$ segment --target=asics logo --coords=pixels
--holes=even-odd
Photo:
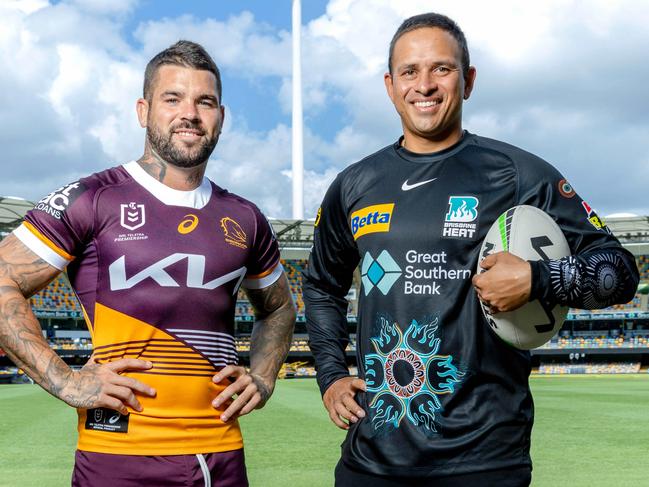
[[[433,178],[431,179],[411,184],[408,183],[408,180],[404,181],[401,187],[402,191],[408,191],[436,180],[438,178]]]

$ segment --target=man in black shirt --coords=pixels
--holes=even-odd
[[[526,486],[531,480],[530,438],[533,420],[533,404],[529,386],[530,354],[501,342],[485,322],[480,307],[480,299],[495,312],[510,311],[535,298],[580,308],[601,308],[632,299],[639,278],[634,260],[556,169],[538,157],[507,144],[468,133],[462,129],[462,104],[471,94],[476,75],[462,31],[450,18],[434,13],[410,17],[399,27],[390,45],[389,71],[385,76],[386,90],[402,120],[403,138],[343,170],[329,188],[322,204],[304,285],[307,325],[323,401],[333,422],[348,432],[336,472],[336,485],[421,486]],[[546,262],[528,262],[508,253],[493,254],[481,263],[487,271],[476,277],[480,245],[491,225],[503,211],[520,204],[533,205],[548,213],[559,224],[570,245],[572,256]],[[350,377],[344,357],[348,339],[345,297],[359,262],[362,282],[356,340],[359,377]]]

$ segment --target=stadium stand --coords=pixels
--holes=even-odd
[[[55,311],[59,310],[80,312],[81,308],[79,302],[71,288],[64,274],[61,274],[44,289],[31,298],[31,304],[33,309],[40,311]]]
[[[568,318],[561,331],[547,344],[532,352],[534,371],[540,373],[633,373],[649,371],[649,312],[646,291],[637,293],[630,303],[601,310],[581,310],[571,309]],[[67,361],[75,366],[81,365],[91,353],[92,345],[82,317],[82,311],[65,275],[61,275],[46,288],[31,298],[31,304],[52,347]],[[282,377],[310,377],[315,375],[304,322],[304,304],[302,298],[302,272],[306,265],[313,232],[313,222],[272,220],[280,244],[282,260],[298,310],[298,324]],[[649,219],[638,217],[617,222],[608,221],[609,225],[624,244],[634,253],[641,275],[641,282],[649,286]],[[250,334],[254,320],[252,306],[241,291],[237,297],[235,317],[236,325],[236,346],[241,359],[246,363],[250,349]],[[360,289],[360,277],[355,276],[348,298],[349,302],[350,343],[346,350],[351,370],[355,370],[355,312]],[[17,374],[17,370],[0,349],[0,372],[5,377]],[[17,219],[2,226],[3,235],[21,221]]]
[[[618,362],[616,363],[605,363],[599,364],[595,363],[581,364],[544,364],[539,367],[538,374],[550,374],[554,375],[559,374],[636,374],[641,372],[641,362]]]

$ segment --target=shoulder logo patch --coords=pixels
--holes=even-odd
[[[561,195],[566,198],[573,198],[576,194],[570,183],[565,179],[561,179],[558,183],[558,189]]]
[[[246,234],[239,224],[236,221],[229,217],[225,217],[220,220],[220,225],[224,233],[225,241],[229,244],[243,249],[247,249],[246,238],[247,238]]]
[[[52,192],[42,199],[35,205],[35,209],[42,211],[60,220],[64,211],[75,201],[77,197],[81,195],[85,189],[85,186],[78,181],[61,187]]]

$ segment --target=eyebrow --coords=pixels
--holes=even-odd
[[[443,65],[449,66],[454,68],[458,68],[458,63],[454,60],[447,59],[443,59],[432,63],[432,66],[437,67]],[[407,69],[415,69],[420,67],[422,63],[408,63],[397,66],[397,71],[401,71]]]
[[[212,101],[218,105],[219,103],[219,101],[217,97],[213,95],[210,95],[206,94],[198,97],[198,101],[207,100],[208,100]]]
[[[179,91],[175,91],[169,90],[160,94],[161,97],[170,96],[182,97],[183,93]]]
[[[213,102],[217,105],[221,104],[220,103],[218,97],[214,95],[208,94],[203,94],[198,97],[197,100],[198,101],[208,100]],[[184,93],[180,91],[168,90],[160,94],[160,97],[165,98],[163,97],[171,96],[181,98],[184,96]]]

